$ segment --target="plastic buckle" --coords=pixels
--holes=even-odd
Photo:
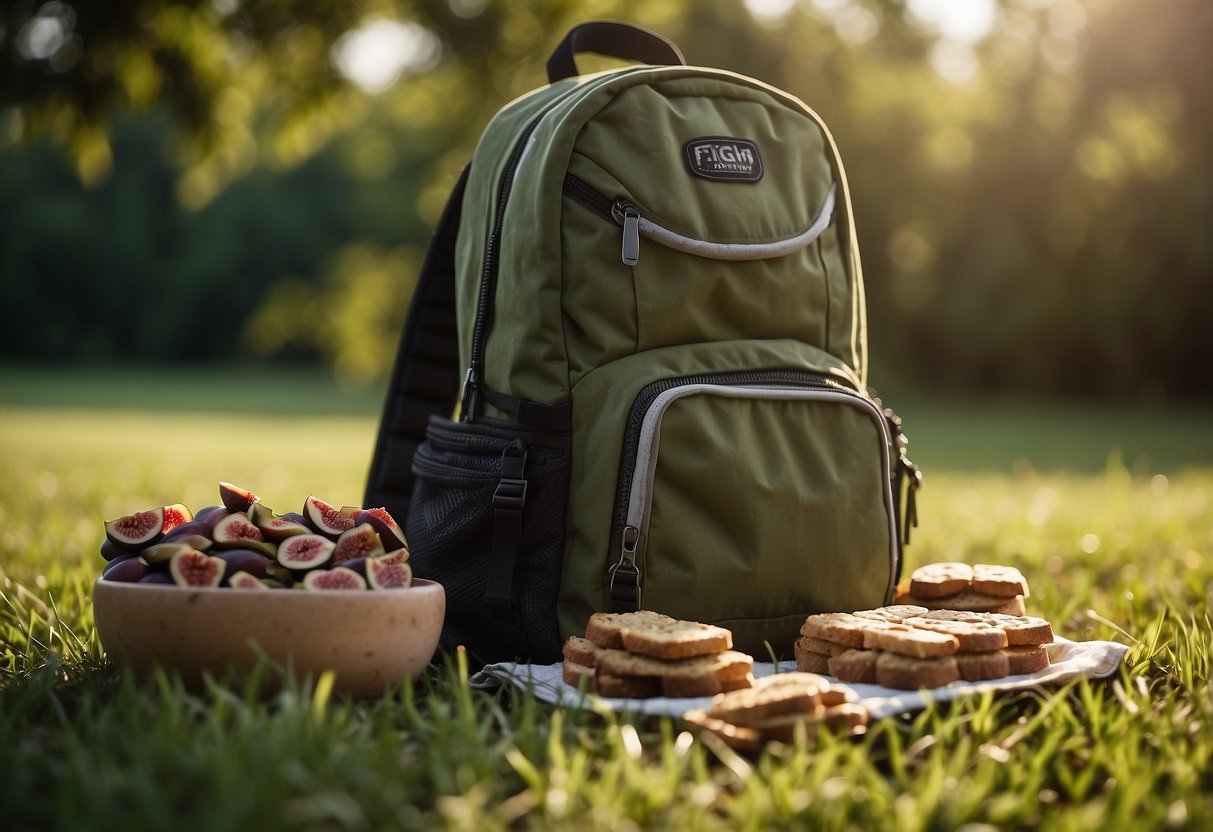
[[[494,508],[513,511],[520,511],[524,508],[527,490],[527,480],[521,479],[504,478],[499,481],[492,499]]]

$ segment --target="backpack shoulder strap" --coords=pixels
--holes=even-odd
[[[363,505],[369,507],[385,506],[403,526],[415,480],[412,468],[413,454],[424,438],[428,421],[433,414],[452,415],[459,390],[458,365],[459,357],[455,294],[455,249],[463,198],[471,164],[465,167],[448,200],[427,250],[412,298],[389,385],[369,473]]]

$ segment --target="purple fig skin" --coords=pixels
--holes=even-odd
[[[120,548],[114,544],[107,538],[101,542],[99,553],[108,563],[120,557],[134,554]]]
[[[129,553],[122,553],[105,564],[101,573],[102,577],[108,577],[110,572],[121,568],[124,563],[134,560],[139,560],[141,556],[137,554]],[[128,570],[132,567],[124,567]]]
[[[141,581],[149,572],[148,566],[137,556],[132,556],[126,559],[114,561],[103,573],[104,579],[117,582],[135,583]]]
[[[342,567],[349,569],[364,578],[367,577],[367,557],[358,557],[341,564]]]
[[[196,522],[208,521],[212,524],[222,517],[217,514],[221,512],[226,516],[227,511],[223,506],[211,505],[203,508],[194,514],[193,521]]]
[[[151,571],[138,581],[142,584],[175,585],[172,575],[166,571]]]
[[[214,524],[209,520],[194,520],[183,524],[173,529],[165,535],[164,542],[172,542],[194,534],[211,540]]]
[[[379,512],[387,513],[385,509],[365,510],[358,511],[354,518],[356,524],[369,523],[379,535],[385,552],[391,552],[402,549],[407,550],[407,546],[402,530],[393,522],[389,523]]]
[[[271,561],[261,553],[246,549],[234,549],[216,552],[214,556],[224,561],[227,565],[226,573],[230,576],[243,572],[258,579],[267,577],[267,567]]]
[[[161,540],[163,536],[164,508],[159,507],[151,510],[136,513],[105,522],[104,526],[107,539],[117,547],[129,552],[136,552]]]
[[[219,482],[219,493],[222,504],[231,512],[247,512],[252,504],[259,501],[259,497],[251,491],[226,482]]]

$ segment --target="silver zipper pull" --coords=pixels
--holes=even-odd
[[[635,266],[638,260],[640,243],[639,227],[640,213],[631,205],[625,207],[623,211],[622,260],[626,266]]]
[[[640,535],[637,527],[630,525],[624,528],[620,559],[609,569],[608,597],[610,612],[626,612],[638,610],[641,606],[640,572],[636,562],[636,552]]]

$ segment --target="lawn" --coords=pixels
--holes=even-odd
[[[348,390],[308,375],[270,372],[97,374],[0,369],[0,745],[0,829],[327,829],[450,828],[891,829],[1005,828],[1100,829],[1213,828],[1213,694],[1209,685],[1213,638],[1209,600],[1213,577],[1213,449],[1209,411],[910,400],[900,405],[927,481],[908,565],[941,559],[990,560],[1021,566],[1033,584],[1030,608],[1071,639],[1114,639],[1134,645],[1122,671],[1111,680],[1002,698],[984,697],[881,723],[860,740],[825,739],[813,747],[775,747],[753,760],[689,738],[675,721],[615,718],[550,708],[517,691],[471,692],[457,657],[444,657],[421,678],[369,703],[330,698],[322,685],[292,686],[272,701],[258,702],[237,680],[189,694],[171,676],[140,684],[105,663],[93,626],[90,599],[102,519],[167,502],[208,505],[221,478],[249,485],[281,511],[311,492],[345,504],[360,500],[379,400],[375,390]]]

